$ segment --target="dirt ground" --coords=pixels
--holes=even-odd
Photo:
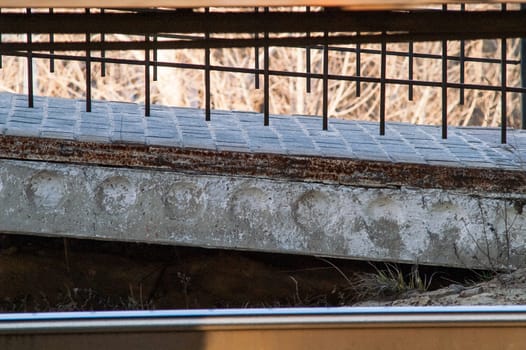
[[[0,312],[155,309],[311,306],[369,305],[394,305],[400,300],[408,299],[407,304],[429,304],[437,298],[424,299],[423,287],[436,293],[444,288],[457,288],[459,294],[470,287],[482,274],[458,269],[443,269],[397,265],[376,264],[337,259],[195,248],[50,238],[40,238],[28,236],[0,235]]]

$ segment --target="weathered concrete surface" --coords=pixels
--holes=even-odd
[[[447,190],[408,188],[371,188],[303,182],[282,181],[249,177],[184,174],[171,171],[157,171],[2,159],[0,163],[0,231],[18,233],[190,245],[345,257],[350,258],[471,267],[490,267],[503,264],[524,265],[526,212],[523,208],[526,196],[489,194],[479,196]]]

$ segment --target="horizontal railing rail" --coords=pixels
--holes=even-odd
[[[275,7],[313,6],[328,7],[339,7],[343,8],[364,10],[371,9],[390,9],[411,8],[433,4],[458,4],[457,0],[234,0],[149,0],[147,1],[135,0],[25,0],[0,0],[0,7],[11,8],[29,7],[38,8],[99,8],[103,7],[116,8],[157,8],[161,7],[168,8],[224,7],[262,7],[266,6]],[[501,3],[505,2],[510,3],[518,3],[523,2],[520,0],[487,0],[482,3],[490,4]]]
[[[346,349],[350,346],[364,350],[384,348],[409,350],[414,349],[482,349],[511,348],[526,341],[526,312],[523,306],[496,306],[492,307],[413,307],[331,308],[196,310],[46,313],[32,314],[0,314],[0,345],[6,349],[44,348],[63,349],[123,348],[136,349],[166,348],[175,346],[190,350],[248,349],[257,344],[259,349],[285,348],[290,350],[312,348]]]

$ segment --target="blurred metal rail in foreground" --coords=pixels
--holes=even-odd
[[[449,349],[522,349],[526,343],[526,306],[495,307],[346,308],[252,309],[156,311],[20,314],[0,314],[0,349],[18,349],[180,349],[288,349],[388,349],[392,350],[403,349]]]

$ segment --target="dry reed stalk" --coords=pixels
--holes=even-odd
[[[414,87],[414,101],[408,101],[408,86],[389,84],[386,88],[386,101],[387,121],[397,121],[422,124],[439,124],[441,119],[441,88]],[[151,93],[152,103],[203,108],[204,104],[204,76],[202,71],[189,69],[159,68],[159,80],[152,83]],[[107,77],[100,77],[100,64],[92,63],[92,97],[96,99],[137,102],[142,103],[144,99],[144,66],[107,64]],[[306,79],[270,76],[270,111],[274,114],[290,114],[321,115],[322,83],[317,79],[312,79],[312,93],[306,93]],[[361,82],[361,97],[356,97],[356,83],[330,80],[329,85],[329,116],[339,118],[377,121],[379,117],[379,84]],[[216,109],[262,111],[263,95],[262,90],[255,90],[255,75],[213,71],[211,75],[212,106]],[[465,105],[459,105],[459,90],[448,88],[448,112],[450,125],[463,125],[498,126],[500,122],[500,93],[465,89]],[[35,93],[41,95],[84,99],[85,81],[85,66],[83,62],[55,60],[56,73],[49,73],[48,60],[35,59],[36,80]],[[3,56],[3,67],[0,71],[0,90],[23,93],[26,87],[25,79],[26,59]],[[306,71],[305,49],[270,47],[270,66],[271,70]],[[253,68],[255,56],[253,48],[241,49],[218,49],[210,51],[212,65]],[[500,65],[465,62],[465,83],[500,85]],[[414,80],[441,81],[441,60],[414,58]],[[466,57],[500,57],[500,40],[495,40],[466,41],[465,52]],[[342,53],[331,51],[330,56],[330,74],[355,75],[356,57],[354,53]],[[204,54],[202,50],[178,50],[174,51],[159,51],[160,61],[204,64]],[[387,56],[387,78],[408,79],[408,57]],[[380,55],[362,53],[360,72],[362,76],[380,77]],[[509,93],[507,97],[509,126],[518,127],[520,122],[520,94]],[[441,42],[427,42],[414,44],[414,53],[441,54]],[[321,73],[323,55],[321,50],[311,49],[311,67],[313,73]],[[507,76],[509,86],[520,86],[519,65],[508,65]],[[143,60],[145,55],[142,51],[108,52],[106,56]],[[459,65],[457,61],[448,61],[448,81],[459,82]],[[508,59],[519,59],[519,39],[508,39]],[[458,56],[460,48],[459,41],[448,42],[448,55]],[[407,52],[408,44],[387,44],[387,51]],[[380,45],[362,45],[362,49],[380,49]],[[263,68],[263,49],[259,48],[259,64]],[[469,9],[486,8],[470,5]],[[14,39],[4,35],[5,42]]]

